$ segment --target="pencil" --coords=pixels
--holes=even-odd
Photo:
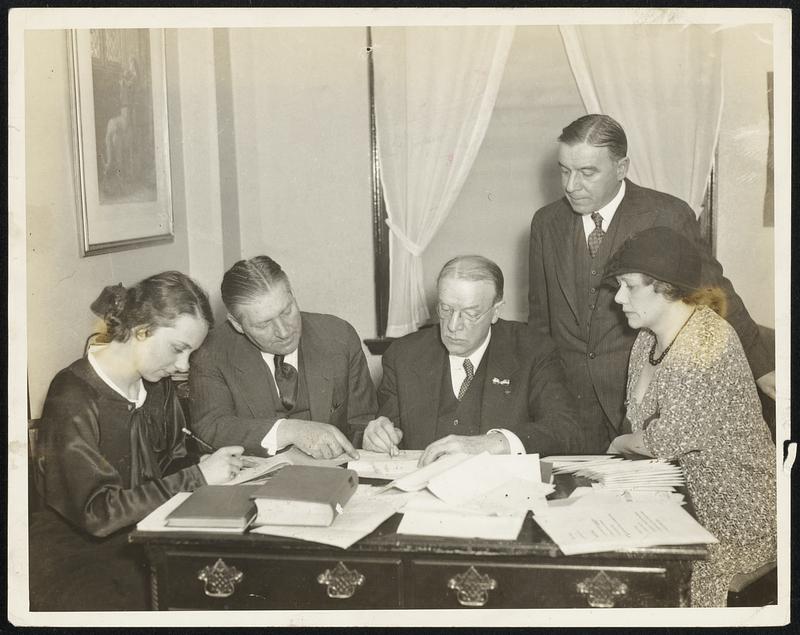
[[[186,436],[193,438],[198,444],[202,446],[207,450],[211,452],[216,452],[217,448],[208,443],[195,434],[191,432],[188,428],[182,426],[182,430]]]

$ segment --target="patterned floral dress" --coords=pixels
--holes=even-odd
[[[631,351],[627,389],[628,418],[634,432],[643,431],[644,444],[654,457],[679,461],[699,520],[720,542],[710,547],[710,560],[694,564],[691,580],[691,606],[725,606],[728,587],[735,574],[750,572],[768,562],[776,560],[776,516],[775,447],[763,418],[755,384],[740,342],[732,327],[709,308],[700,306],[676,338],[669,352],[657,369],[641,401],[637,403],[631,396],[654,342],[654,334],[644,329],[640,331]]]

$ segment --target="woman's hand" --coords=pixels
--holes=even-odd
[[[620,435],[615,438],[610,445],[606,453],[611,454],[637,454],[645,456],[652,456],[645,445],[642,431],[638,431],[633,433]]]
[[[243,463],[241,455],[245,449],[241,446],[227,446],[218,450],[200,462],[198,466],[208,484],[221,484],[231,480],[239,473],[242,468]]]

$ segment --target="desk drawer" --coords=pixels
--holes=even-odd
[[[659,566],[599,566],[575,564],[531,563],[501,563],[477,560],[448,562],[439,560],[418,559],[413,561],[410,573],[414,580],[411,603],[418,608],[459,608],[467,606],[482,606],[488,608],[532,608],[678,606],[685,603],[687,592],[678,571]]]
[[[168,552],[158,582],[158,605],[170,609],[327,609],[396,608],[402,604],[401,589],[402,566],[400,560],[388,558],[346,558],[289,556],[267,557],[244,553],[208,554],[193,552]]]

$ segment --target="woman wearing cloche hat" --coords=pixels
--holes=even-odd
[[[620,286],[615,298],[631,327],[639,330],[629,361],[626,397],[627,419],[633,432],[616,437],[607,451],[641,454],[680,462],[700,522],[720,540],[710,547],[711,559],[694,564],[691,581],[691,606],[725,606],[729,587],[740,578],[769,567],[776,559],[776,534],[775,447],[762,416],[756,386],[740,342],[733,328],[724,319],[723,295],[716,289],[702,288],[700,256],[686,237],[666,227],[652,227],[628,239],[610,261],[605,276]]]

